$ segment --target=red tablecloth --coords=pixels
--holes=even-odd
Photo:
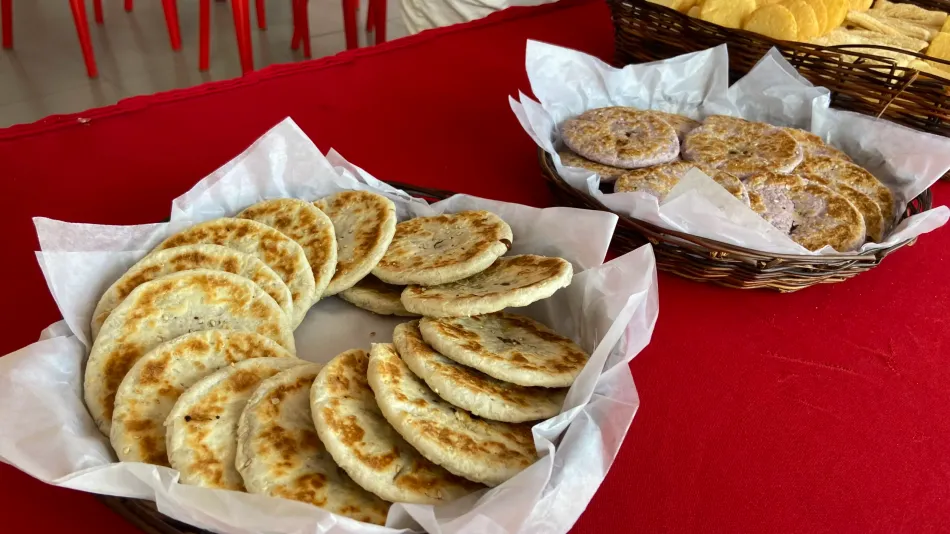
[[[887,259],[881,267],[845,283],[813,288],[793,294],[729,290],[660,275],[661,316],[652,343],[631,365],[642,403],[614,467],[576,528],[577,532],[921,532],[950,529],[950,367],[947,363],[950,302],[950,232],[943,228]],[[37,244],[30,217],[40,215],[72,221],[123,224],[154,222],[167,216],[171,200],[289,114],[324,150],[332,147],[379,177],[536,205],[551,203],[535,161],[535,148],[509,111],[506,96],[529,88],[524,71],[525,39],[538,39],[612,58],[612,27],[604,2],[566,0],[550,7],[512,10],[473,24],[433,32],[333,58],[265,69],[239,80],[124,101],[115,106],[0,131],[0,179],[3,187],[2,324],[0,355],[35,341],[40,329],[60,318],[33,256]],[[7,466],[0,466],[0,532],[135,532],[87,494],[48,487]],[[947,184],[935,186],[937,204],[948,194]]]

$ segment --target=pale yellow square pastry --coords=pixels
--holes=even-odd
[[[950,60],[950,33],[942,33],[938,34],[930,44],[925,53],[930,56],[943,59]]]

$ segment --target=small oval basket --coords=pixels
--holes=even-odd
[[[860,255],[846,254],[817,256],[783,255],[757,251],[660,227],[622,214],[616,214],[620,217],[612,241],[613,251],[623,254],[648,242],[653,245],[658,269],[692,280],[707,282],[734,288],[767,288],[783,292],[790,292],[821,283],[832,283],[846,280],[876,266],[888,255],[899,248],[913,244],[915,239],[904,241],[891,247]],[[543,174],[558,203],[565,206],[607,211],[612,211],[594,197],[571,186],[558,175],[550,155],[539,148],[539,159]],[[932,196],[929,188],[909,203],[901,219],[928,210],[932,207]]]

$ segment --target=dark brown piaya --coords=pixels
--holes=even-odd
[[[918,130],[950,137],[950,73],[943,77],[909,68],[897,67],[893,59],[866,53],[871,49],[889,50],[939,63],[950,71],[950,62],[906,50],[874,45],[847,45],[827,47],[805,43],[776,40],[747,31],[727,28],[691,17],[666,7],[643,0],[608,0],[615,28],[616,62],[620,65],[653,61],[707,49],[728,42],[730,77],[733,82],[748,72],[770,48],[775,47],[807,80],[832,90],[832,107],[884,118]],[[950,0],[897,0],[903,3],[911,3],[927,9],[950,12]],[[859,58],[852,63],[841,59],[842,53]]]
[[[723,286],[743,289],[766,288],[784,292],[790,292],[821,283],[831,283],[843,281],[875,267],[890,253],[916,240],[908,240],[877,252],[861,255],[837,255],[815,256],[780,255],[757,251],[664,228],[617,213],[619,219],[610,248],[620,255],[650,242],[653,246],[658,269],[692,280],[712,283]],[[557,174],[551,157],[539,148],[539,162],[549,187],[560,205],[589,209],[611,211],[606,206],[593,197],[570,186]],[[900,219],[932,208],[932,196],[929,189],[910,202]]]

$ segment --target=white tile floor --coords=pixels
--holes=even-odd
[[[183,48],[178,53],[171,50],[161,4],[158,0],[138,0],[132,13],[125,13],[122,0],[104,0],[104,25],[94,23],[91,1],[86,2],[94,50],[100,74],[94,81],[87,77],[69,5],[66,0],[14,0],[14,50],[0,50],[0,127],[35,121],[51,114],[70,113],[113,103],[126,97],[157,92],[240,76],[241,72],[229,2],[212,2],[211,69],[203,73],[198,71],[198,3],[192,0],[178,1]],[[258,31],[251,1],[255,67],[302,60],[302,51],[290,51],[292,31],[291,0],[270,0],[266,2],[267,30]],[[312,54],[314,58],[335,54],[345,49],[341,0],[311,0],[309,5]],[[387,39],[392,40],[406,35],[396,0],[388,0]],[[363,0],[359,14],[361,47],[374,40],[363,31],[367,0]]]

